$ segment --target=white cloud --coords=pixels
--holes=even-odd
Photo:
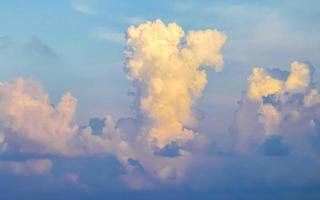
[[[123,45],[125,44],[125,34],[121,32],[114,31],[107,28],[102,27],[98,27],[100,28],[96,28],[93,32],[93,35],[97,38],[101,40],[118,44]]]
[[[96,12],[90,5],[81,3],[74,3],[73,5],[72,3],[72,8],[77,11],[83,14],[90,15],[95,15],[96,13]]]

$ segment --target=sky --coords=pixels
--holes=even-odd
[[[0,199],[151,199],[320,199],[320,85],[319,81],[320,51],[320,4],[316,0],[248,1],[212,1],[208,0],[164,1],[63,0],[59,1],[37,0],[2,0],[0,6]]]

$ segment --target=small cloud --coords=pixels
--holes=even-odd
[[[38,160],[29,160],[21,162],[13,161],[0,161],[0,170],[7,172],[12,173],[16,175],[41,175],[50,172],[52,167],[52,163],[51,160],[47,159],[40,159]]]
[[[126,18],[125,22],[126,20],[129,24],[134,25],[138,25],[147,21],[145,18],[141,17],[140,17],[134,16],[136,17],[132,17]]]
[[[96,29],[95,29],[93,33],[95,37],[101,40],[110,42],[123,45],[124,43],[125,45],[125,34],[121,32],[117,32],[106,28],[101,27]]]
[[[25,48],[26,52],[37,55],[41,55],[49,58],[56,59],[58,56],[54,49],[44,42],[38,38],[37,37],[33,37],[26,45]]]
[[[76,184],[79,182],[79,175],[74,173],[69,173],[66,175],[66,179],[69,183]]]
[[[90,15],[95,15],[96,13],[96,11],[90,6],[86,4],[78,3],[76,3],[72,5],[72,8],[77,11],[83,14]]]

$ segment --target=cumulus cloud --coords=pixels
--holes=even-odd
[[[109,153],[113,152],[120,157],[122,151],[126,150],[127,146],[126,142],[122,140],[121,136],[115,124],[111,118],[107,116],[103,122],[103,126],[98,124],[99,128],[94,122],[98,120],[91,121],[90,126],[81,129],[75,121],[74,117],[76,110],[77,100],[69,93],[64,94],[59,102],[55,106],[51,103],[47,94],[40,83],[35,81],[23,79],[17,79],[11,82],[4,82],[0,83],[0,129],[0,151],[11,151],[41,154],[68,155],[84,155],[98,153]]]
[[[49,173],[54,164],[45,156],[59,156],[63,160],[53,162],[58,169],[65,159],[71,158],[85,160],[98,155],[112,155],[115,166],[118,170],[117,175],[126,184],[133,189],[150,188],[157,184],[173,185],[184,181],[186,173],[201,169],[196,163],[207,164],[224,173],[224,166],[235,168],[233,162],[239,162],[243,155],[249,164],[257,160],[262,160],[261,155],[272,157],[294,155],[305,156],[310,160],[319,149],[317,141],[320,128],[320,95],[312,80],[313,68],[305,63],[293,62],[289,72],[276,69],[254,68],[248,80],[247,89],[243,92],[230,134],[220,140],[231,140],[234,148],[220,150],[219,142],[196,131],[197,116],[192,108],[207,84],[205,68],[210,67],[217,71],[222,70],[223,60],[221,50],[226,40],[225,34],[215,30],[194,31],[184,32],[180,26],[174,23],[166,24],[159,20],[127,28],[126,57],[125,73],[134,86],[133,116],[114,119],[110,116],[99,118],[91,118],[87,126],[80,126],[75,120],[77,99],[69,93],[64,94],[58,102],[50,102],[49,96],[39,82],[23,79],[0,83],[0,153],[8,156],[24,153],[35,155],[19,161],[15,160],[0,161],[0,172],[8,172],[17,175],[39,175]],[[82,181],[90,181],[84,167],[77,171],[74,166],[63,171],[62,175],[67,182],[74,185],[83,185]],[[209,153],[212,143],[217,144],[214,148],[214,157]],[[41,44],[35,50],[48,52]],[[95,163],[87,163],[91,168]],[[95,177],[100,181],[102,177]]]
[[[265,160],[261,156],[279,156],[298,155],[312,160],[315,152],[320,150],[314,138],[319,139],[320,121],[320,95],[312,80],[313,68],[305,63],[293,62],[289,72],[276,69],[254,68],[248,80],[247,88],[243,93],[235,116],[231,134],[224,136],[234,142],[233,147],[224,152],[219,149],[219,140],[214,141],[214,159],[208,156],[212,139],[196,131],[197,117],[193,110],[193,106],[201,94],[207,83],[205,67],[210,67],[217,71],[222,70],[223,60],[221,50],[226,40],[225,34],[215,30],[194,31],[184,32],[180,26],[174,23],[166,24],[159,20],[127,28],[125,73],[135,88],[133,104],[133,116],[116,120],[109,116],[101,118],[91,118],[87,126],[80,126],[74,119],[76,113],[77,99],[69,93],[64,94],[57,103],[50,102],[49,96],[39,82],[23,79],[0,83],[0,152],[30,153],[41,157],[19,161],[0,161],[0,172],[8,172],[18,175],[39,175],[49,173],[54,164],[45,156],[62,156],[63,158],[59,165],[69,158],[81,159],[80,165],[84,160],[89,159],[87,164],[97,170],[104,170],[89,162],[95,155],[112,155],[121,180],[134,189],[149,188],[159,183],[181,183],[186,173],[201,169],[197,163],[208,164],[224,174],[224,166],[235,168],[235,163],[246,161],[251,164],[256,160]],[[74,185],[81,185],[83,180],[91,180],[84,175],[85,167],[75,171],[73,167],[62,173],[65,180]],[[47,52],[41,46],[37,50]],[[100,181],[102,177],[95,177]]]
[[[135,117],[119,119],[114,129],[121,135],[119,139],[126,149],[119,154],[114,153],[125,162],[128,172],[123,179],[128,185],[137,185],[149,187],[153,179],[172,182],[180,182],[184,176],[192,159],[191,147],[193,143],[203,142],[201,135],[191,129],[196,123],[196,118],[192,111],[192,106],[201,95],[202,91],[207,83],[206,74],[204,67],[210,67],[218,71],[222,69],[223,59],[220,51],[226,39],[225,34],[216,30],[192,31],[185,34],[181,27],[175,23],[165,24],[160,20],[128,27],[127,35],[126,62],[125,71],[129,80],[131,80],[136,90],[132,107],[136,115]],[[141,167],[137,166],[133,161],[137,161]]]
[[[70,141],[70,145],[69,154],[81,155],[85,155],[107,153],[111,153],[115,155],[118,159],[124,163],[132,156],[132,152],[130,144],[124,139],[122,135],[123,135],[120,131],[116,126],[116,124],[113,119],[109,116],[107,116],[104,121],[105,125],[102,130],[101,134],[94,134],[92,129],[90,126],[78,131],[77,135]]]
[[[278,79],[274,79],[270,76],[266,74],[265,70],[262,68],[254,68],[252,72],[252,74],[249,79],[250,83],[248,93],[249,98],[252,99],[259,99],[263,96],[277,92],[281,89],[281,83]]]
[[[76,98],[68,93],[64,94],[59,102],[53,104],[39,82],[22,79],[17,79],[11,82],[0,82],[0,151],[24,152],[38,154],[46,154],[74,156],[110,153],[116,156],[127,168],[127,176],[122,179],[132,186],[133,176],[135,180],[140,180],[138,185],[149,185],[150,180],[154,178],[165,180],[179,180],[185,173],[192,158],[192,152],[188,146],[203,140],[199,134],[192,130],[192,126],[196,123],[196,118],[192,111],[192,107],[207,83],[206,73],[203,67],[210,67],[217,71],[222,70],[223,58],[220,51],[226,40],[225,34],[216,30],[190,31],[186,34],[179,25],[172,23],[166,25],[160,20],[129,27],[127,33],[127,60],[125,68],[128,77],[132,82],[136,90],[133,106],[136,116],[115,121],[108,115],[104,119],[94,118],[89,122],[89,126],[81,127],[74,120],[77,102]],[[36,40],[36,50],[43,51],[51,54],[49,50]],[[106,35],[109,41],[120,42],[120,36],[116,35],[115,40]]]
[[[248,86],[239,103],[239,108],[236,114],[234,123],[238,139],[236,149],[240,151],[246,151],[254,149],[262,145],[267,146],[270,142],[279,144],[283,142],[299,154],[311,150],[310,137],[316,137],[316,123],[319,119],[320,115],[320,109],[319,92],[315,87],[312,79],[313,69],[309,64],[298,62],[291,62],[291,71],[287,72],[278,70],[270,70],[262,68],[254,68],[251,75],[248,80]],[[270,138],[280,138],[281,142]]]
[[[39,147],[44,153],[49,152],[63,152],[66,148],[66,141],[73,136],[77,127],[72,121],[75,113],[76,99],[71,95],[67,93],[62,97],[60,102],[55,106],[51,105],[48,99],[48,95],[44,91],[40,83],[30,80],[18,79],[10,83],[0,83],[0,105],[1,115],[0,113],[1,131],[4,136],[4,140],[13,145],[19,146],[20,151],[36,151]]]
[[[200,66],[206,66],[211,67],[216,70],[220,70],[223,63],[223,58],[220,51],[226,39],[225,35],[217,30],[191,31],[186,35],[180,26],[174,23],[166,25],[160,19],[153,22],[148,22],[135,27],[134,25],[128,29],[127,36],[127,64],[125,69],[129,78],[133,83],[137,90],[136,100],[137,104],[137,111],[144,120],[144,128],[148,130],[147,137],[149,142],[153,145],[162,148],[171,142],[184,143],[194,138],[197,133],[186,127],[194,124],[195,120],[191,109],[193,104],[201,95],[203,89],[207,83],[206,73]]]

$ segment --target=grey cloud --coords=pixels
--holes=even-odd
[[[40,55],[49,58],[53,59],[57,59],[58,57],[58,56],[54,49],[37,37],[33,37],[30,41],[29,40],[25,46],[25,50],[26,52],[27,53],[35,55]]]

